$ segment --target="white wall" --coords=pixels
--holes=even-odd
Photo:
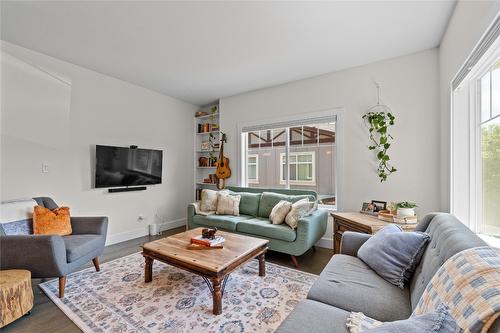
[[[221,127],[228,135],[226,153],[231,160],[234,173],[230,180],[233,184],[237,178],[237,129],[238,123],[341,107],[345,109],[344,122],[344,158],[343,191],[338,194],[341,201],[340,211],[358,211],[363,201],[374,199],[387,201],[402,200],[410,200],[419,203],[418,211],[421,215],[440,209],[439,104],[438,49],[433,49],[413,54],[274,87],[221,99]],[[392,160],[398,171],[389,177],[388,182],[380,183],[375,171],[376,167],[374,156],[367,148],[369,143],[368,134],[361,118],[367,108],[376,103],[376,91],[374,80],[382,85],[382,100],[391,107],[396,117],[396,125],[391,128],[395,141],[389,152]],[[331,227],[324,238],[331,238]]]
[[[20,110],[5,93],[15,82],[13,74],[2,76],[2,134],[1,157],[1,190],[2,200],[38,196],[51,196],[60,204],[70,206],[72,215],[104,215],[109,217],[108,242],[115,242],[147,234],[147,224],[171,222],[170,226],[184,224],[187,204],[193,200],[193,148],[192,121],[194,113],[198,107],[114,78],[7,43],[2,41],[2,50],[18,59],[44,68],[71,80],[69,107],[66,114],[59,113],[59,121],[54,123],[54,117],[44,117],[37,113],[37,106]],[[134,144],[140,147],[164,150],[163,173],[163,184],[150,186],[146,191],[110,194],[105,189],[93,189],[94,153],[95,144],[126,146]],[[18,89],[22,97],[44,101],[41,94],[34,94],[36,87]],[[49,173],[41,173],[42,162],[49,164]],[[140,214],[144,215],[145,221],[137,221]],[[62,97],[61,104],[68,103]],[[19,112],[23,112],[23,117],[19,118]]]
[[[452,80],[466,60],[482,36],[494,19],[500,10],[500,1],[459,1],[455,9],[441,43],[439,53],[440,77],[440,108],[441,114],[440,121],[441,179],[441,206],[443,211],[449,211],[450,207],[450,85]]]

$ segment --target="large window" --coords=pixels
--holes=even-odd
[[[480,78],[478,85],[479,91],[479,106],[481,118],[478,131],[480,134],[480,171],[481,205],[479,231],[488,235],[500,236],[500,60]]]
[[[276,123],[272,123],[255,126],[242,130],[242,147],[243,151],[241,157],[243,162],[241,172],[243,176],[240,183],[244,186],[267,188],[282,188],[312,190],[317,192],[322,205],[336,205],[335,165],[336,159],[336,116]]]
[[[472,229],[493,245],[500,246],[500,37],[487,48],[483,47],[479,50],[487,49],[482,55],[473,57],[474,61],[469,60],[453,82],[452,98],[451,137],[451,212]]]

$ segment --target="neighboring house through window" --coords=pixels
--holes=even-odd
[[[309,152],[304,152],[290,153],[289,156],[290,180],[290,185],[309,185],[313,186],[316,185],[315,171],[316,163],[316,159],[314,150]],[[286,184],[286,178],[285,178],[287,166],[285,153],[281,153],[280,156],[281,163],[280,176],[280,184]]]
[[[247,156],[247,177],[248,183],[254,184],[258,184],[259,182],[259,156],[256,154],[252,154]]]
[[[330,111],[321,111],[322,116],[315,117],[313,113],[304,115],[304,119],[294,119],[249,126],[240,126],[241,142],[241,157],[240,184],[243,186],[267,188],[282,188],[312,190],[317,192],[320,203],[326,206],[336,206],[337,202],[336,192],[337,152],[336,142],[337,130],[337,115]]]

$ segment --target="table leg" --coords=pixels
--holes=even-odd
[[[212,280],[213,290],[213,313],[214,315],[218,315],[222,313],[222,300],[221,281],[218,279],[214,279]]]
[[[265,255],[264,253],[258,256],[259,264],[259,276],[265,276]]]
[[[153,260],[154,259],[148,256],[144,256],[145,260],[145,282],[147,283],[152,281],[152,276]]]

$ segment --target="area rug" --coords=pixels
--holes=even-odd
[[[39,285],[52,301],[84,332],[176,332],[230,333],[251,332],[274,332],[299,301],[305,298],[307,293],[317,276],[266,262],[266,277],[258,277],[258,261],[254,259],[231,274],[227,282],[223,299],[223,313],[218,316],[212,315],[212,296],[207,286],[201,277],[160,262],[154,262],[152,283],[144,283],[144,259],[139,252],[101,265],[101,271],[97,272],[92,268],[76,272],[68,276],[64,299],[58,299],[58,279],[45,282]]]

